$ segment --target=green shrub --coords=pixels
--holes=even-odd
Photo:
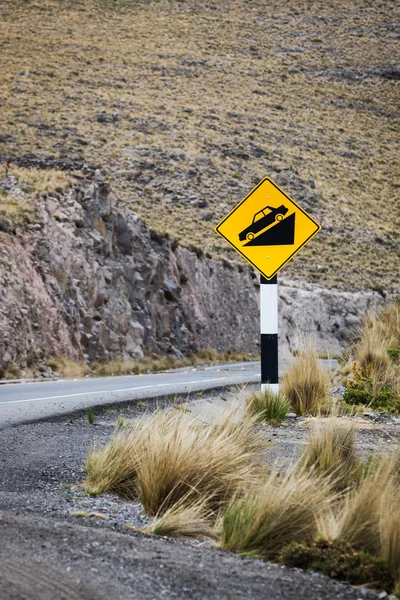
[[[400,395],[392,390],[391,386],[387,386],[386,388],[376,395],[371,406],[375,409],[381,409],[386,410],[389,412],[396,413],[400,412]]]
[[[400,397],[389,385],[375,394],[373,394],[368,390],[349,387],[347,388],[343,395],[343,399],[346,404],[353,405],[361,404],[367,406],[373,410],[380,410],[395,413],[400,412]]]
[[[372,401],[372,396],[368,391],[360,389],[354,388],[350,388],[345,391],[343,395],[343,400],[348,404],[355,405],[359,404],[366,405],[370,405]]]
[[[331,542],[320,538],[309,544],[292,542],[281,551],[280,562],[288,566],[316,571],[335,579],[348,581],[354,585],[370,584],[377,588],[391,591],[395,585],[388,567],[384,561],[367,553],[355,549],[345,541],[339,541]]]
[[[400,345],[399,345],[396,347],[388,348],[387,352],[388,352],[389,357],[394,361],[395,361],[399,360],[400,356]]]

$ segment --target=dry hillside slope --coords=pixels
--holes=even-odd
[[[324,225],[323,231],[288,267],[286,275],[348,289],[367,287],[396,291],[400,224],[396,156],[397,81],[399,77],[398,12],[395,1],[358,0],[312,1],[216,0],[152,1],[104,0],[2,0],[0,7],[0,159],[24,166],[55,167],[71,171],[100,167],[118,196],[143,217],[152,228],[169,234],[183,245],[202,247],[216,257],[223,255],[233,261],[240,260],[213,232],[211,227],[263,177],[269,175]]]

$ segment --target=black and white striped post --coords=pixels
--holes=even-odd
[[[260,284],[260,319],[261,341],[261,391],[263,392],[268,389],[277,394],[279,387],[278,370],[278,291],[277,274],[270,281],[261,275]]]

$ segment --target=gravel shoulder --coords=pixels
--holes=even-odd
[[[95,415],[95,424],[90,426],[86,418],[56,420],[13,427],[0,432],[0,562],[2,569],[0,580],[0,597],[6,600],[69,598],[139,598],[219,599],[242,598],[306,599],[375,598],[374,594],[313,574],[241,557],[214,548],[209,542],[186,542],[146,535],[136,530],[148,522],[139,503],[125,503],[109,493],[94,499],[86,495],[80,484],[85,476],[82,469],[89,447],[106,443],[113,431],[118,417],[133,418],[139,414],[154,409],[153,403],[147,402],[117,412],[110,410]],[[362,456],[383,452],[400,438],[400,424],[391,419],[358,417],[358,447]],[[268,455],[269,459],[287,462],[298,453],[311,425],[306,421],[291,419],[286,427],[264,427],[269,444]],[[216,397],[204,395],[201,400],[212,403]]]

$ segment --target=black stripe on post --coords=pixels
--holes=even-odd
[[[277,284],[277,275],[276,275],[271,279],[267,279],[262,275],[260,275],[260,284],[264,285],[273,284]]]
[[[278,373],[278,334],[261,334],[261,384],[276,384],[279,382]]]

